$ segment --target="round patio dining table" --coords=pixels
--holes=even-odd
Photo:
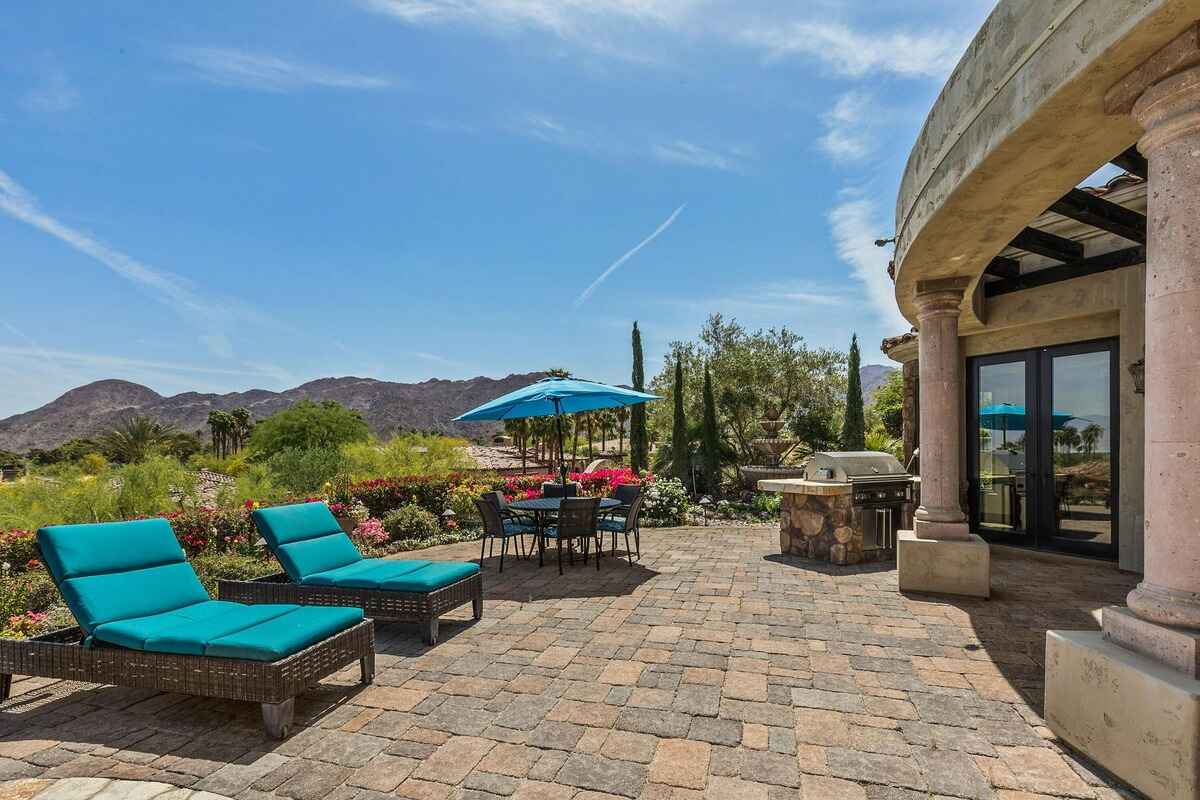
[[[546,515],[555,513],[559,511],[563,500],[568,498],[556,497],[542,497],[510,502],[506,504],[507,508],[513,511],[533,513],[538,531],[536,536],[538,545],[539,566],[543,566],[543,539],[542,532]],[[599,512],[609,511],[622,505],[621,501],[611,498],[601,498],[599,506]]]

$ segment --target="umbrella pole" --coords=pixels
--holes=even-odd
[[[560,473],[561,483],[564,488],[564,494],[567,481],[567,470],[565,462],[563,439],[562,415],[561,410],[560,401],[555,399],[555,411],[559,450]]]

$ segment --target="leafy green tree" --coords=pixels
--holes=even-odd
[[[887,379],[874,393],[871,406],[871,414],[890,438],[902,438],[903,432],[904,385],[902,371],[896,370],[889,375]]]
[[[640,473],[649,467],[649,444],[645,403],[632,406],[630,413],[630,464],[633,470]],[[636,391],[645,392],[645,383],[642,340],[637,321],[633,323],[632,338],[633,363],[632,370],[632,388]]]
[[[276,413],[258,422],[250,438],[249,446],[255,457],[265,460],[288,448],[309,449],[322,448],[335,450],[348,443],[368,440],[371,432],[360,412],[345,407],[335,401],[317,403],[305,398],[289,408]]]
[[[179,433],[173,426],[160,423],[146,416],[135,416],[126,419],[101,436],[98,443],[103,454],[110,460],[118,463],[133,464],[143,461],[151,455],[169,452]]]
[[[865,447],[866,426],[860,374],[860,356],[856,333],[852,337],[847,366],[847,382],[846,409],[843,423],[841,439],[842,449],[848,451],[862,451]]]
[[[715,314],[709,317],[696,341],[673,341],[662,370],[652,381],[650,391],[670,401],[649,406],[651,432],[662,440],[669,439],[672,422],[675,362],[681,359],[685,367],[684,398],[688,418],[701,419],[703,414],[703,375],[705,364],[709,367],[713,385],[721,439],[735,450],[737,464],[748,464],[762,458],[750,441],[763,435],[760,423],[767,406],[781,410],[807,447],[815,449],[808,433],[833,426],[836,442],[845,394],[844,354],[833,350],[808,348],[801,336],[786,328],[748,332],[737,321]],[[794,415],[802,415],[798,425]]]
[[[684,382],[682,360],[677,360],[675,371],[674,396],[674,421],[672,433],[672,463],[675,476],[688,485],[690,461],[688,443],[688,430],[685,412],[683,385]]]
[[[709,366],[705,365],[704,373],[702,433],[703,463],[706,490],[719,496],[721,491],[721,469],[720,438],[716,408]]]

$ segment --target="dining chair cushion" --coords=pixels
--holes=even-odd
[[[511,536],[536,533],[537,529],[535,525],[513,520],[505,520],[503,524],[504,532],[505,537]]]
[[[623,533],[626,529],[626,520],[622,517],[617,518],[602,518],[598,520],[598,529],[603,531]]]

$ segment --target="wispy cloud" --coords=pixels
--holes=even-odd
[[[676,220],[683,211],[687,204],[682,204],[661,224],[648,236],[614,262],[595,279],[574,301],[574,308],[578,309],[592,294],[602,284],[619,268],[666,231]]]
[[[384,76],[342,70],[320,65],[288,60],[274,55],[224,47],[180,46],[169,49],[169,54],[172,59],[190,68],[197,77],[216,84],[270,92],[283,93],[312,88],[326,88],[360,90],[378,90],[394,86],[394,80]]]
[[[734,172],[739,172],[743,168],[740,159],[734,153],[723,153],[681,139],[653,145],[651,151],[654,157],[661,161],[687,166],[713,169]]]
[[[871,155],[875,148],[872,111],[874,104],[873,98],[865,92],[851,91],[840,96],[831,109],[822,115],[821,120],[826,132],[818,139],[817,146],[837,162],[861,161]]]
[[[882,324],[898,332],[909,330],[909,323],[900,315],[895,301],[894,286],[887,272],[892,250],[875,246],[873,241],[891,229],[891,224],[881,219],[879,211],[871,200],[845,192],[845,200],[830,211],[828,218],[838,257],[850,267],[851,274],[864,286],[868,300]]]
[[[696,143],[682,138],[637,140],[599,128],[591,128],[570,124],[552,115],[541,112],[529,111],[511,116],[502,126],[508,133],[559,147],[609,158],[651,160],[680,166],[737,173],[744,173],[748,156],[744,148],[721,148]]]
[[[904,77],[940,78],[950,72],[966,48],[970,36],[963,31],[934,30],[917,33],[898,31],[864,32],[836,22],[802,21],[788,24],[750,27],[740,34],[746,44],[763,49],[772,59],[799,56],[817,60],[838,74],[853,77],[860,77],[872,73],[889,73]]]
[[[236,318],[261,324],[274,323],[262,313],[233,302],[206,298],[197,293],[186,280],[176,275],[150,266],[57,219],[42,209],[35,197],[4,171],[0,169],[0,211],[49,235],[100,263],[117,275],[147,293],[185,318],[201,332],[201,340],[215,356],[228,357],[233,353],[226,334]]]
[[[362,7],[414,26],[463,26],[500,34],[541,33],[582,51],[634,61],[661,62],[671,43],[686,39],[713,41],[761,52],[773,59],[800,56],[823,63],[838,74],[858,77],[875,71],[907,77],[942,77],[953,67],[969,40],[970,32],[934,27],[918,31],[856,27],[847,22],[821,18],[819,4],[784,4],[767,0],[359,0]],[[840,3],[837,11],[843,13],[858,11],[870,17],[869,3]]]
[[[0,345],[0,356],[7,356],[42,360],[64,365],[72,365],[111,370],[151,370],[178,373],[249,377],[265,377],[290,379],[290,374],[275,367],[247,364],[234,368],[190,364],[177,361],[160,361],[139,359],[113,355],[50,349],[34,345],[18,346]]]

